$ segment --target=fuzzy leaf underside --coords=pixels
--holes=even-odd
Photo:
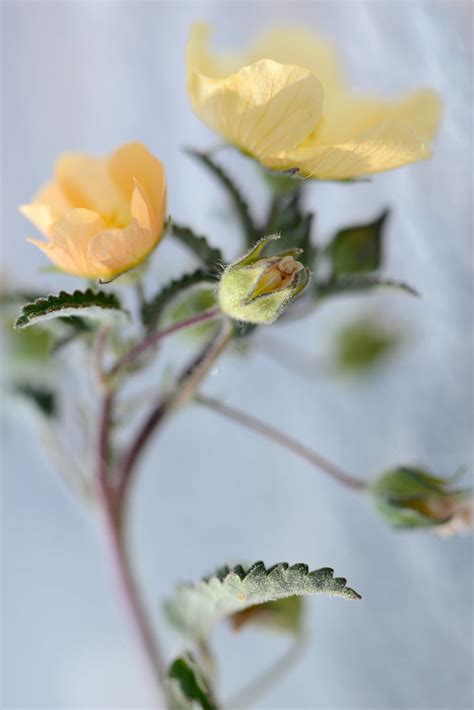
[[[18,330],[49,319],[82,316],[99,320],[112,314],[119,314],[126,315],[116,294],[106,293],[102,291],[96,292],[89,289],[85,291],[76,290],[72,294],[62,291],[57,295],[51,294],[24,305],[14,325]]]
[[[211,274],[207,271],[198,268],[197,270],[173,280],[167,284],[157,293],[153,299],[144,305],[141,312],[142,321],[149,330],[153,330],[156,326],[163,312],[172,302],[175,298],[183,292],[192,287],[201,284],[211,284],[216,280],[216,276]]]
[[[321,298],[336,295],[341,295],[356,292],[364,292],[376,289],[389,289],[402,291],[410,295],[419,297],[419,293],[411,286],[403,282],[394,280],[387,278],[375,276],[343,276],[332,279],[324,283],[319,283],[315,285],[316,298]]]
[[[197,707],[203,710],[217,710],[217,706],[213,698],[208,682],[193,656],[189,653],[185,653],[173,661],[168,671],[169,686],[168,691],[169,699],[173,710],[191,710]]]
[[[165,603],[165,611],[170,622],[185,635],[194,639],[205,638],[214,624],[228,616],[252,606],[293,596],[316,594],[325,594],[341,596],[351,600],[360,598],[356,591],[346,587],[346,579],[333,577],[333,569],[324,568],[310,572],[306,564],[296,564],[290,567],[287,563],[281,563],[267,569],[263,562],[257,562],[247,569],[239,565],[231,569],[225,567],[217,571],[215,575],[200,581],[196,585],[184,584],[177,587],[173,597]]]
[[[275,631],[285,632],[293,635],[297,637],[301,634],[303,628],[304,608],[304,598],[301,596],[293,596],[268,602],[250,607],[234,614],[230,618],[230,623],[233,630],[238,632],[242,627],[253,626],[260,627]]]
[[[218,248],[212,247],[204,236],[195,234],[192,229],[172,222],[170,230],[171,234],[175,237],[195,255],[200,261],[204,267],[208,268],[212,274],[217,274],[221,272],[224,261],[222,253]]]
[[[197,160],[209,170],[225,189],[231,199],[241,223],[247,245],[252,246],[258,237],[258,229],[250,213],[249,207],[240,190],[225,170],[206,153],[192,149],[187,149],[186,152]]]

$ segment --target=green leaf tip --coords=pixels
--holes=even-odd
[[[196,661],[193,655],[189,653],[185,653],[173,661],[168,670],[168,677],[169,681],[167,689],[171,706],[174,710],[186,710],[198,707],[204,710],[217,710],[217,705],[214,700],[209,684],[203,672]]]
[[[326,249],[331,261],[333,276],[351,273],[376,271],[382,264],[382,243],[383,231],[390,211],[386,209],[372,222],[350,227],[340,230],[335,236]]]
[[[122,309],[119,299],[115,294],[88,289],[85,291],[75,290],[72,294],[62,291],[57,295],[51,294],[24,305],[14,324],[15,329],[21,329],[52,318],[62,318],[79,315],[96,319],[100,319],[104,316],[112,313],[126,315],[126,311]]]
[[[173,596],[165,604],[165,610],[168,620],[186,636],[196,639],[205,638],[213,626],[219,621],[236,613],[253,606],[289,597],[313,594],[325,594],[339,596],[349,599],[360,599],[360,595],[347,586],[344,578],[335,577],[332,568],[323,568],[310,572],[308,566],[300,563],[290,566],[286,563],[280,563],[268,568],[260,561],[247,568],[239,565],[232,568],[226,567],[220,568],[214,575],[203,579],[196,584],[183,584],[178,586]]]

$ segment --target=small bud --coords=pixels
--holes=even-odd
[[[404,467],[399,467],[385,473],[372,484],[371,493],[378,510],[393,527],[404,528],[433,527],[442,528],[453,520],[461,506],[469,496],[469,491],[465,489],[458,489],[451,487],[456,477],[449,479],[439,478],[419,469]]]
[[[281,254],[267,257],[259,256],[269,241],[278,239],[280,235],[272,235],[262,239],[243,257],[226,268],[221,278],[218,293],[219,304],[222,312],[236,320],[257,324],[269,324],[276,320],[288,303],[300,293],[308,282],[310,273],[295,257],[301,253],[301,249],[294,249]]]

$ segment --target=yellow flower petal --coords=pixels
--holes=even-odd
[[[437,131],[441,109],[441,103],[436,93],[428,90],[423,90],[401,101],[391,104],[369,99],[356,99],[341,97],[327,109],[319,128],[296,150],[283,152],[275,159],[267,161],[268,166],[278,169],[287,169],[297,166],[304,175],[324,179],[342,179],[360,176],[395,168],[427,158],[431,155],[430,144]]]
[[[32,204],[23,206],[21,210],[48,237],[49,243],[31,239],[61,270],[87,278],[110,278],[132,268],[145,259],[162,237],[166,211],[166,183],[163,165],[139,142],[123,145],[108,158],[102,159],[75,153],[64,154],[57,162],[55,170],[56,182],[49,183],[36,197]]]
[[[165,218],[166,208],[166,184],[164,170],[162,163],[150,153],[142,143],[132,142],[121,147],[112,154],[108,160],[108,169],[111,177],[123,197],[130,202],[134,193],[136,183],[139,183],[143,198],[147,204],[152,216],[151,228],[153,232],[161,232]]]
[[[139,182],[135,180],[134,183],[135,186],[131,198],[131,212],[132,218],[136,220],[140,228],[148,231],[152,234],[156,234],[156,222],[154,212],[149,199]]]
[[[55,179],[73,207],[91,209],[101,214],[107,223],[118,225],[127,224],[130,219],[130,207],[129,202],[120,192],[110,176],[106,160],[79,153],[65,153],[58,160],[55,167]]]
[[[54,182],[50,182],[43,188],[38,193],[31,204],[19,206],[20,212],[32,222],[43,234],[49,238],[55,224],[67,211],[71,209],[71,205],[58,185]]]
[[[308,177],[342,179],[360,176],[397,167],[429,157],[431,143],[437,131],[441,110],[441,101],[435,92],[424,90],[397,102],[384,102],[374,98],[352,96],[344,86],[341,69],[330,45],[303,29],[277,29],[264,34],[250,51],[242,55],[228,53],[216,56],[209,48],[209,28],[201,22],[193,27],[187,51],[188,87],[191,101],[196,112],[204,122],[229,141],[255,157],[265,166],[279,170],[295,168]]]
[[[95,236],[106,229],[106,224],[98,213],[80,207],[69,211],[57,224],[53,234],[48,243],[37,240],[29,240],[45,252],[52,261],[61,269],[72,274],[88,278],[96,278],[106,272],[101,265],[91,264],[87,254],[90,242]]]
[[[246,55],[242,65],[256,61],[260,59],[269,58],[282,64],[293,65],[303,67],[311,71],[320,81],[324,89],[325,94],[342,90],[344,84],[342,68],[333,46],[307,29],[295,27],[282,27],[270,30],[261,35],[255,44]]]
[[[395,122],[389,121],[378,126],[361,135],[342,144],[327,146],[316,146],[312,148],[301,148],[288,152],[283,158],[268,161],[268,166],[280,170],[297,166],[303,175],[323,179],[345,179],[361,176],[394,168],[428,158],[431,153],[427,145],[421,141],[409,126]]]
[[[251,62],[245,61],[244,55],[234,54],[228,52],[217,55],[211,52],[209,47],[211,35],[211,30],[208,24],[203,22],[195,22],[191,27],[190,35],[186,50],[186,56],[188,76],[193,73],[199,73],[211,78],[223,78],[235,72],[243,66]]]
[[[387,121],[395,121],[404,123],[412,128],[422,141],[431,142],[436,134],[441,111],[441,102],[438,95],[433,91],[426,89],[417,92],[401,100],[389,102],[370,97],[355,97],[345,94],[340,94],[326,98],[320,123],[314,132],[301,146],[338,144],[365,132]]]
[[[190,73],[189,90],[195,111],[212,128],[223,135],[228,141],[245,151],[260,157],[297,146],[308,134],[319,120],[322,105],[323,89],[318,79],[307,70],[293,66],[287,66],[265,59],[243,68],[223,80],[209,78],[197,73]]]
[[[49,238],[55,223],[57,222],[57,216],[52,209],[48,205],[34,204],[30,204],[26,205],[21,205],[18,210],[37,227],[41,231],[43,235]]]
[[[133,268],[143,261],[153,249],[159,239],[155,235],[154,239],[150,231],[140,228],[137,222],[134,222],[124,229],[115,229],[104,231],[91,240],[88,249],[87,257],[90,262],[98,265],[106,276],[110,278]]]

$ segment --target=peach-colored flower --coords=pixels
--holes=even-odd
[[[139,265],[156,246],[162,237],[166,211],[166,183],[163,165],[140,142],[132,142],[122,146],[109,156],[102,159],[79,153],[64,153],[56,163],[53,179],[37,194],[32,203],[21,207],[20,211],[38,227],[48,241],[31,239],[61,270],[81,277],[108,280]]]

